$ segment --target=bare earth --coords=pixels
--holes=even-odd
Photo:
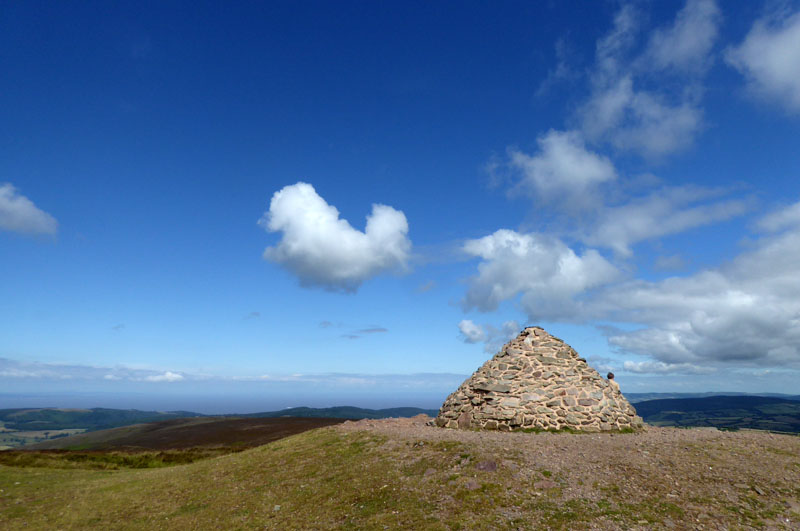
[[[539,496],[552,501],[567,510],[578,505],[603,508],[613,514],[616,505],[632,508],[653,506],[655,499],[659,508],[636,524],[641,528],[710,529],[800,529],[800,437],[753,431],[722,432],[712,428],[686,429],[647,427],[646,431],[634,434],[588,434],[467,431],[444,429],[426,425],[428,417],[420,416],[409,419],[397,419],[349,421],[332,428],[344,432],[369,432],[386,438],[384,445],[394,456],[402,448],[422,448],[426,445],[456,444],[467,452],[456,451],[441,470],[429,469],[423,473],[432,476],[445,474],[453,491],[460,489],[478,489],[482,481],[500,482],[506,491],[523,490],[522,497]],[[600,516],[580,527],[591,529],[619,529],[619,519]],[[443,515],[459,501],[443,491],[437,501]],[[513,507],[506,515],[509,522],[535,515],[514,512]],[[416,458],[410,450],[396,466],[406,466]]]

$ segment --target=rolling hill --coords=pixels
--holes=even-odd
[[[30,466],[24,461],[0,466],[0,529],[17,529],[517,529],[796,529],[800,519],[800,437],[753,432],[653,428],[638,434],[586,434],[475,432],[429,427],[420,419],[366,420],[306,431],[248,450],[198,459],[183,452],[165,462],[163,454],[75,453],[50,453]],[[15,454],[38,456],[35,451]]]
[[[710,396],[712,397],[650,400],[636,403],[635,408],[647,423],[658,426],[697,427],[714,427],[722,429],[739,429],[743,428],[767,430],[791,433],[800,433],[800,402],[781,398],[758,396]]]

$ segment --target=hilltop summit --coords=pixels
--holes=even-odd
[[[643,421],[622,394],[616,382],[603,379],[572,347],[537,326],[526,328],[480,368],[446,399],[434,422],[439,427],[467,429],[471,428],[508,430],[524,428],[555,430],[566,428],[590,432],[608,431],[629,428],[637,429],[643,427]]]

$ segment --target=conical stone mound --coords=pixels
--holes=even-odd
[[[592,432],[618,430],[627,428],[640,429],[644,424],[633,407],[622,395],[616,382],[606,380],[568,345],[539,327],[528,327],[481,367],[446,399],[435,421],[436,426],[466,429],[495,429],[506,430],[531,428],[536,429],[555,430],[567,428]]]

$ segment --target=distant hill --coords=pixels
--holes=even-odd
[[[766,396],[710,396],[712,397],[650,400],[636,403],[635,408],[647,423],[658,426],[699,427],[714,427],[722,429],[738,429],[743,428],[767,430],[794,433],[800,433],[800,401]]]
[[[8,429],[21,431],[44,430],[83,429],[87,431],[92,431],[134,424],[181,418],[203,416],[197,413],[186,411],[175,411],[167,412],[109,409],[104,408],[82,409],[36,408],[20,408],[16,409],[0,409],[0,422]]]
[[[790,395],[775,393],[761,393],[757,394],[736,392],[709,392],[687,393],[631,393],[625,392],[624,395],[631,403],[660,399],[697,398],[720,396],[755,396],[779,398],[796,401],[800,401],[800,395]]]

